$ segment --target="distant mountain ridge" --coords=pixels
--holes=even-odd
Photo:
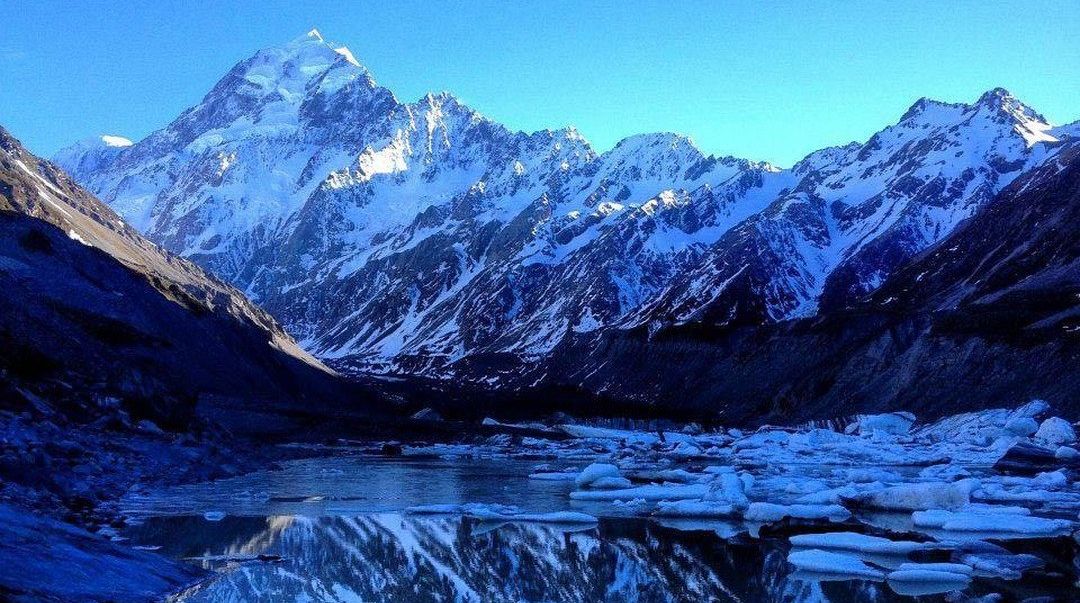
[[[203,99],[165,128],[130,146],[82,145],[62,151],[55,159],[149,238],[230,281],[272,313],[312,353],[341,370],[402,373],[488,384],[517,382],[567,341],[612,329],[657,331],[688,323],[735,327],[774,324],[848,306],[874,291],[902,266],[949,234],[1020,176],[1042,165],[1075,138],[1075,127],[1057,128],[1002,88],[989,91],[971,105],[919,100],[899,120],[862,143],[823,149],[785,170],[751,160],[703,155],[686,137],[670,134],[633,135],[601,155],[573,128],[527,133],[509,131],[444,93],[405,104],[379,85],[351,53],[312,33],[239,62]]]

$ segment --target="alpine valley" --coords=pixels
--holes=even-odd
[[[0,600],[26,602],[454,601],[879,603],[1080,601],[1080,122],[1056,126],[1002,87],[957,104],[923,99],[865,141],[815,151],[791,166],[702,153],[686,136],[661,132],[632,136],[601,152],[573,128],[520,133],[484,117],[446,92],[403,103],[346,49],[314,31],[240,61],[195,105],[137,143],[113,133],[70,145],[46,161],[0,126]],[[84,50],[95,61],[174,39],[184,61],[203,39],[147,26],[141,5],[120,39],[94,40]],[[62,115],[45,115],[55,85],[26,86],[4,74],[12,116],[67,131]],[[19,36],[40,27],[10,14],[0,64],[57,80],[44,56],[18,50]],[[200,20],[222,29],[239,18],[202,2],[169,12],[181,32]],[[49,9],[48,35],[83,36],[53,24],[123,12],[69,3]],[[251,37],[288,17],[259,3]],[[110,83],[140,64],[109,62]],[[1027,51],[1058,48],[1034,39]],[[154,104],[131,94],[132,109]]]
[[[315,30],[282,46],[264,49],[233,67],[196,106],[136,144],[112,135],[74,144],[53,159],[146,237],[236,286],[276,318],[306,351],[343,373],[405,376],[484,391],[565,391],[626,403],[749,419],[810,417],[827,408],[914,408],[979,407],[1001,399],[1060,393],[1067,409],[1077,405],[1077,289],[1076,240],[1028,216],[1037,232],[1001,223],[999,206],[1020,204],[1028,212],[1077,211],[1075,190],[1054,197],[1055,210],[1037,192],[1074,173],[1078,125],[1055,127],[1004,89],[992,89],[968,105],[920,99],[900,119],[863,142],[815,151],[788,169],[736,157],[706,156],[685,136],[665,133],[633,135],[600,154],[574,129],[513,132],[441,92],[408,104],[380,85],[347,49],[328,42]],[[981,278],[989,261],[1024,249],[1057,232],[1045,254],[1054,261],[1008,268],[1009,280]],[[988,304],[1007,305],[984,320],[972,318],[958,332],[949,316]],[[1014,294],[1052,281],[1055,303]],[[1000,370],[1002,357],[1011,357],[1030,370]],[[1011,235],[990,240],[982,219]],[[943,360],[960,354],[964,363],[942,370]],[[1060,217],[1058,229],[1076,226]]]

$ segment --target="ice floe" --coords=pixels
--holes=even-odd
[[[843,506],[837,505],[820,505],[798,504],[787,505],[763,502],[756,502],[750,504],[745,513],[744,518],[749,521],[760,522],[773,522],[780,521],[786,518],[813,520],[843,521],[851,516],[851,512]]]
[[[593,463],[582,470],[575,479],[575,485],[579,488],[588,488],[600,479],[622,479],[620,474],[619,469],[616,465],[605,463]]]
[[[1041,444],[1049,446],[1059,446],[1070,445],[1076,442],[1077,438],[1075,430],[1072,424],[1065,420],[1058,417],[1050,417],[1043,421],[1034,435],[1035,440]]]
[[[956,509],[964,507],[970,503],[971,492],[979,483],[973,480],[961,480],[953,483],[917,483],[894,486],[879,491],[860,494],[847,498],[844,502],[858,507],[891,511],[912,511],[934,509]]]
[[[662,501],[658,503],[654,515],[662,517],[709,518],[726,518],[737,517],[741,514],[736,507],[730,504],[700,500],[680,500],[676,501]]]
[[[548,441],[523,438],[516,449],[494,439],[461,452],[476,458],[520,455],[526,459],[548,458],[552,465],[535,467],[529,479],[556,482],[543,488],[564,487],[568,505],[598,516],[641,516],[673,529],[714,531],[727,537],[740,533],[752,538],[789,534],[789,563],[803,579],[814,581],[853,579],[886,582],[895,592],[914,596],[965,589],[974,578],[1014,580],[1047,564],[1040,557],[1012,552],[988,541],[1024,539],[1024,547],[1069,534],[1079,528],[1080,488],[1073,478],[1078,465],[1075,430],[1067,420],[1053,417],[1046,402],[1034,401],[1014,409],[996,409],[960,414],[924,424],[908,413],[884,413],[797,427],[762,427],[755,430],[737,429],[635,430],[562,424],[559,431],[572,437]],[[516,509],[455,506],[440,511],[502,521],[549,518],[550,514],[528,514]],[[574,472],[553,464],[570,461],[585,469]]]
[[[884,572],[869,565],[856,557],[839,553],[815,549],[792,551],[787,558],[788,563],[803,571],[827,575],[837,575],[855,578],[881,579],[885,576]]]
[[[914,551],[932,548],[931,544],[909,541],[896,541],[881,537],[852,532],[834,532],[830,533],[806,534],[793,536],[789,539],[794,547],[849,551],[880,555],[906,555]]]
[[[1067,533],[1075,524],[1069,520],[1034,517],[1028,514],[1015,514],[980,511],[968,512],[960,511],[931,510],[913,512],[913,522],[917,527],[938,529],[956,532],[1012,533],[1036,536],[1044,536]]]

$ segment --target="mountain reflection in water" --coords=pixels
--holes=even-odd
[[[606,519],[590,527],[521,523],[489,523],[453,516],[417,516],[394,513],[379,513],[350,517],[227,517],[218,523],[191,516],[154,517],[133,528],[129,534],[137,544],[160,545],[162,554],[189,559],[216,571],[209,580],[173,598],[176,602],[286,601],[875,601],[912,600],[893,592],[887,584],[855,580],[810,578],[796,574],[786,562],[786,539],[753,538],[722,522],[676,522],[664,524],[642,519]],[[982,588],[970,586],[959,601],[981,594]],[[943,594],[921,600],[958,600]]]

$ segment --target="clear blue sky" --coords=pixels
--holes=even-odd
[[[48,155],[68,142],[104,132],[138,139],[165,124],[199,99],[232,65],[263,47],[283,43],[315,26],[330,40],[345,43],[382,83],[404,100],[415,100],[428,91],[449,90],[486,115],[519,130],[574,125],[602,151],[630,133],[671,130],[692,136],[703,150],[790,165],[809,151],[827,145],[863,139],[894,120],[919,96],[968,102],[986,89],[1003,85],[1058,124],[1080,119],[1080,13],[1075,0],[1056,2],[765,2],[568,2],[549,0],[534,2],[378,2],[170,1],[138,2],[3,0],[0,45],[0,122],[37,152]]]

